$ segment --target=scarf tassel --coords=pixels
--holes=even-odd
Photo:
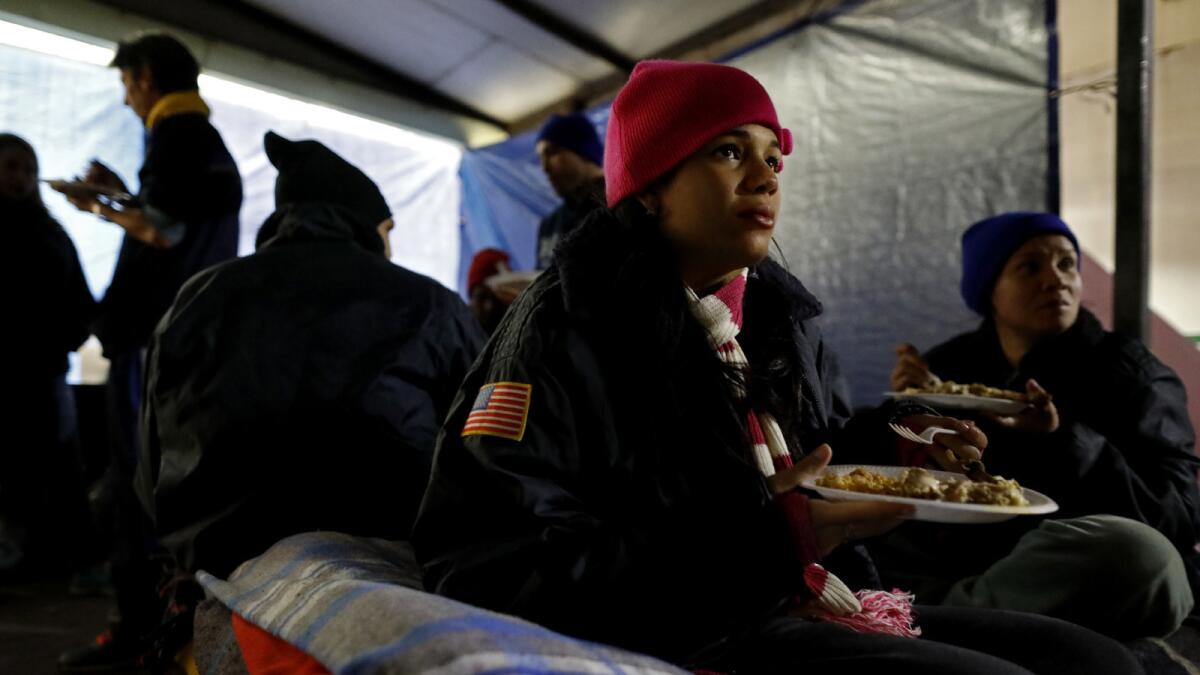
[[[921,636],[921,629],[915,626],[912,605],[915,596],[898,589],[892,591],[868,590],[859,591],[855,594],[863,610],[856,614],[844,616],[821,610],[817,611],[815,615],[819,620],[845,626],[857,632],[894,635],[898,637],[915,638]]]

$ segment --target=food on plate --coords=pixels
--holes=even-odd
[[[1002,389],[980,384],[962,384],[951,381],[944,381],[936,384],[920,387],[909,387],[900,392],[904,394],[944,394],[969,395],[1009,400],[1021,402],[1027,402],[1028,398],[1026,394],[1014,391]]]
[[[907,468],[900,475],[892,477],[860,467],[841,475],[828,473],[817,480],[816,485],[827,488],[900,497],[924,499],[947,502],[1004,506],[1025,506],[1030,505],[1017,481],[997,477],[991,482],[980,482],[962,478],[940,479],[923,468]]]

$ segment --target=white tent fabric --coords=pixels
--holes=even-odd
[[[242,208],[240,254],[250,254],[258,227],[274,207],[273,189],[275,174],[262,149],[262,136],[269,128],[291,138],[315,138],[330,146],[375,180],[391,207],[396,225],[392,235],[393,261],[453,287],[458,269],[458,220],[460,188],[457,173],[462,151],[458,144],[380,124],[224,81],[202,77],[201,92],[213,109],[213,124],[220,130],[242,173],[245,196]],[[43,177],[67,177],[81,172],[92,157],[112,166],[134,191],[142,156],[143,134],[139,120],[121,103],[123,94],[116,70],[0,45],[0,129],[18,134],[33,144],[38,153]],[[109,283],[121,236],[120,229],[75,210],[59,195],[43,187],[44,200],[75,241],[93,294],[100,296]]]

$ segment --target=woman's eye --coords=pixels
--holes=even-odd
[[[736,145],[730,144],[725,144],[715,148],[715,154],[725,158],[735,160],[740,159],[740,150]]]
[[[767,158],[766,163],[772,168],[775,173],[779,173],[781,170],[782,159],[779,157],[772,156]]]
[[[1071,257],[1067,257],[1062,259],[1059,263],[1059,269],[1065,271],[1069,271],[1075,269],[1077,263],[1075,259]]]

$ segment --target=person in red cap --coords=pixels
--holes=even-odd
[[[783,198],[778,175],[794,145],[763,85],[742,70],[713,64],[650,61],[639,64],[613,104],[606,140],[605,171],[608,209],[596,211],[559,246],[554,264],[517,299],[468,375],[441,432],[432,476],[411,537],[429,589],[483,607],[517,615],[580,638],[642,651],[689,668],[721,672],[1052,673],[1139,673],[1139,665],[1119,643],[1064,621],[1012,612],[917,606],[906,593],[873,590],[869,558],[854,541],[882,534],[911,514],[910,506],[880,502],[828,502],[810,498],[796,488],[819,473],[832,457],[828,444],[883,443],[884,419],[857,418],[852,426],[837,366],[814,321],[822,306],[789,272],[766,256]],[[943,448],[964,457],[977,456],[987,439],[970,425],[896,408],[882,412],[917,428],[933,423],[958,429]]]
[[[506,293],[503,288],[495,288],[488,282],[509,271],[509,255],[500,249],[487,248],[478,252],[473,259],[468,274],[467,284],[469,304],[472,312],[486,333],[490,335],[495,331],[509,306],[515,298],[516,294]]]

